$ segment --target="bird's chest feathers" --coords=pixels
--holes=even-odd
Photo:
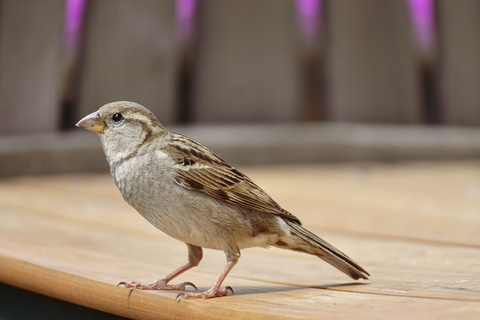
[[[173,161],[168,159],[162,151],[140,155],[127,159],[118,164],[112,172],[113,177],[116,184],[126,201],[140,211],[142,206],[149,206],[153,201],[158,202],[164,195],[168,194],[168,187],[171,183],[172,167],[168,165],[168,161]]]

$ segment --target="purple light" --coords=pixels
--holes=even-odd
[[[188,42],[193,33],[193,29],[195,24],[196,11],[197,7],[197,0],[176,0],[176,20],[178,33],[180,40],[184,43]]]
[[[408,0],[408,4],[411,18],[413,23],[414,31],[418,42],[422,50],[429,51],[432,49],[435,41],[435,15],[434,0]]]
[[[81,29],[83,22],[84,14],[85,10],[86,0],[66,0],[65,8],[64,23],[64,43],[66,48],[68,52],[73,52],[77,46],[80,35]]]
[[[300,26],[301,33],[306,41],[312,42],[318,34],[320,26],[322,14],[323,2],[322,0],[295,0],[295,5],[298,19]]]

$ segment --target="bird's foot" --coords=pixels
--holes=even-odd
[[[177,299],[207,299],[217,297],[227,296],[228,295],[228,291],[232,291],[231,292],[233,296],[234,292],[233,290],[230,286],[226,286],[224,289],[220,290],[214,286],[208,290],[204,292],[200,293],[187,292],[177,295]]]
[[[116,286],[124,286],[127,288],[132,288],[142,290],[166,290],[185,291],[187,286],[190,286],[197,290],[197,288],[193,283],[189,282],[185,282],[178,284],[168,284],[168,280],[160,279],[155,282],[150,284],[143,284],[136,282],[121,282]]]

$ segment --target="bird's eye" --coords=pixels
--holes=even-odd
[[[122,114],[120,113],[116,113],[112,116],[112,120],[117,123],[124,119]]]

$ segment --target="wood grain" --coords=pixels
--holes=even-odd
[[[186,261],[185,245],[157,231],[124,202],[108,175],[66,175],[8,178],[0,181],[0,281],[49,296],[119,315],[140,319],[178,319],[195,317],[201,319],[317,318],[360,319],[390,318],[395,319],[475,319],[480,315],[480,268],[478,262],[480,250],[480,167],[478,162],[321,165],[301,166],[265,166],[241,168],[283,206],[299,217],[307,228],[317,233],[356,260],[373,275],[369,281],[353,282],[335,269],[314,257],[278,249],[253,248],[243,251],[240,261],[224,283],[234,288],[236,295],[204,301],[175,300],[177,292],[145,292],[116,287],[119,280],[151,282]],[[192,281],[203,291],[215,281],[226,262],[223,252],[206,250],[200,266],[179,277],[178,281]]]

